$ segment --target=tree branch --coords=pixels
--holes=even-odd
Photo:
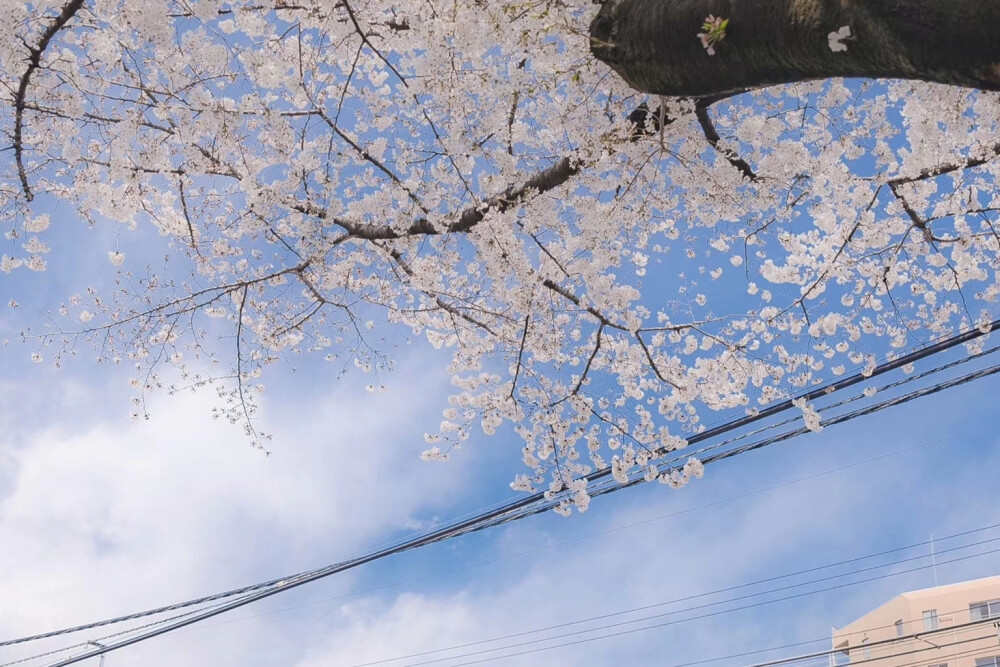
[[[721,139],[708,112],[708,106],[700,99],[695,107],[696,116],[710,145],[723,155],[730,164],[738,169],[750,181],[758,181],[758,176],[747,162],[731,150],[719,146]]]
[[[28,66],[20,79],[14,100],[15,116],[15,122],[13,136],[13,145],[18,174],[25,196],[28,201],[34,200],[28,181],[23,161],[23,116],[26,106],[26,96],[31,77],[35,70],[40,67],[41,59],[51,40],[81,8],[85,0],[72,0],[66,4],[50,26],[43,33],[41,38],[35,47],[29,47]]]
[[[758,0],[722,3],[715,0],[605,0],[590,27],[590,47],[595,57],[612,67],[631,87],[651,94],[695,97],[792,82],[839,77],[912,79],[1000,91],[1000,42],[994,34],[1000,22],[1000,4],[994,0],[867,0],[858,3],[839,0]],[[723,39],[714,45],[715,54],[710,56],[697,34],[707,16],[716,14],[728,21]],[[846,25],[851,31],[844,50],[834,50],[830,35]]]

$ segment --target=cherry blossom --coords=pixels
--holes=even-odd
[[[117,0],[28,3],[0,0],[8,31],[0,40],[0,72],[8,100],[0,117],[13,146],[0,157],[0,225],[5,235],[0,271],[26,279],[61,260],[56,229],[82,223],[96,228],[97,258],[113,289],[92,289],[85,271],[73,293],[53,302],[45,325],[23,327],[32,360],[59,362],[89,341],[101,362],[130,364],[138,420],[148,392],[208,388],[220,397],[215,414],[240,426],[262,448],[268,436],[257,431],[257,398],[272,364],[326,363],[332,375],[370,373],[372,389],[391,388],[398,346],[413,341],[449,351],[453,390],[423,458],[447,461],[466,441],[516,440],[526,467],[511,486],[564,499],[558,511],[588,507],[584,474],[609,467],[617,480],[636,473],[677,488],[703,475],[702,463],[681,450],[715,413],[740,414],[847,372],[873,371],[878,360],[926,340],[992,320],[1000,294],[999,99],[995,92],[909,81],[826,79],[697,99],[641,94],[593,56],[587,32],[599,9],[588,0],[458,3],[430,0],[164,1]],[[859,51],[850,26],[831,25],[809,39],[809,48],[839,63]],[[708,60],[685,25],[685,46],[706,66],[718,67],[741,36],[734,17],[723,50]],[[727,31],[726,20],[710,16],[700,42],[710,53]],[[157,263],[133,239],[155,236]],[[802,404],[806,425],[818,431],[816,408]]]

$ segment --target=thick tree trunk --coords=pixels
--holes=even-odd
[[[1000,91],[1000,0],[605,0],[591,27],[591,49],[597,58],[613,67],[633,88],[653,94],[700,97],[783,83],[832,77],[901,78],[922,80]],[[710,55],[697,36],[709,14],[729,21],[723,39],[715,44],[715,55]],[[847,51],[832,51],[828,35],[847,25],[852,36],[843,41]]]

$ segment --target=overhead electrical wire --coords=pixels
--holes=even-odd
[[[995,656],[1000,652],[1000,648],[993,646],[958,652],[951,652],[946,657],[948,661],[958,658],[965,657],[980,657]],[[893,666],[895,667],[937,667],[942,664],[942,658],[938,657],[931,660],[926,659],[926,658],[907,663]]]
[[[943,633],[953,633],[957,631],[977,626],[991,625],[997,621],[993,617],[953,626],[942,627],[937,630],[920,632],[866,643],[864,647],[869,649],[877,646],[895,644],[912,639],[921,639],[925,637]],[[897,653],[865,658],[851,661],[851,667],[864,664],[935,650],[996,638],[998,634],[994,631],[990,634],[947,643],[937,644]],[[830,650],[753,664],[746,667],[778,667],[782,665],[792,664],[807,659],[830,656],[842,651],[842,649],[830,649]]]
[[[874,553],[825,564],[714,590],[568,622],[425,652],[353,666],[364,667],[489,643],[624,615],[703,598],[804,575],[905,551],[929,545],[933,541],[927,540]],[[668,613],[673,614],[697,610],[809,585],[927,558],[929,554],[915,556],[808,581],[766,590],[760,592],[678,610]],[[933,543],[940,543],[1000,528],[1000,522],[936,538]],[[938,550],[935,555],[945,554],[999,541],[1000,536],[964,545]],[[67,651],[87,644],[82,642],[43,654],[48,655]],[[134,629],[97,638],[98,642],[139,629]],[[664,616],[663,614],[634,620],[627,622],[632,623]],[[141,628],[166,622],[162,620]],[[0,667],[6,667],[14,663],[2,663]],[[15,662],[22,662],[31,658],[26,658]]]
[[[965,375],[905,394],[878,402],[851,412],[821,420],[819,425],[826,427],[845,422],[951,388],[1000,372],[1000,363]],[[809,433],[811,429],[800,427],[783,433],[705,457],[700,459],[703,465],[707,465]],[[593,498],[646,482],[641,471],[629,475],[629,480],[622,483],[605,482],[602,486],[588,488],[588,494]],[[686,454],[666,462],[668,465],[677,463],[688,456],[695,456],[713,448],[709,447]],[[530,513],[538,513],[554,507],[558,501],[550,501],[543,507],[530,509]]]
[[[180,603],[148,612],[140,612],[139,615],[129,615],[133,618],[139,617],[142,615],[148,615],[152,613],[156,613],[180,608],[183,606],[189,606],[195,604],[219,599],[225,596],[228,597],[237,594],[237,591],[250,591],[259,590],[268,594],[272,594],[285,587],[290,587],[293,585],[301,585],[301,583],[307,583],[301,575],[286,578],[282,580],[273,580],[262,584],[258,584],[241,589],[211,596],[207,596],[196,601],[189,601],[186,603]],[[836,422],[844,421],[860,414],[866,414],[883,408],[890,404],[894,405],[905,401],[908,397],[902,397],[889,402],[884,402],[876,406],[870,407],[858,412],[858,414],[853,414],[839,418]],[[318,574],[324,570],[328,570],[331,568],[342,568],[335,571],[341,571],[345,569],[344,566],[353,567],[361,563],[349,561],[344,562],[333,565],[326,568],[322,568],[318,571],[314,571],[310,573],[302,573],[307,576],[311,574]],[[965,378],[961,378],[948,384],[948,386],[953,386],[982,376],[985,372],[981,372]],[[954,337],[953,345],[957,345],[966,340],[968,336],[972,336],[972,332],[966,332],[966,334]],[[16,640],[0,643],[0,646],[21,641],[27,641],[38,638],[43,638],[37,635],[36,636],[20,640]],[[432,539],[436,536],[432,532],[430,535],[426,535],[418,540],[422,543],[429,543],[428,538]],[[125,620],[131,620],[121,617],[118,619],[111,619],[106,622],[98,622],[104,624],[115,622],[121,622]],[[924,395],[933,391],[937,391],[941,390],[941,387],[936,387],[929,390],[924,390],[918,394],[920,395]],[[241,604],[245,604],[261,597],[266,597],[266,595],[260,595],[248,600],[240,600]],[[946,341],[937,344],[931,347],[937,348],[947,349]],[[449,532],[453,531],[457,528],[461,529],[463,523],[468,523],[466,522],[459,523],[461,524],[451,526]],[[791,435],[784,435],[778,439],[786,439],[803,431],[801,430]],[[749,419],[758,418],[765,413],[759,413],[761,414],[749,416]],[[394,551],[400,547],[398,546],[407,546],[407,542],[390,549]],[[523,499],[516,505],[524,505],[527,499]],[[898,359],[891,363],[895,364],[905,360],[906,359]],[[977,329],[973,331],[981,335],[981,331]],[[761,446],[758,442],[753,448],[758,448]],[[437,541],[444,538],[438,537],[432,541]],[[477,530],[487,526],[483,526],[473,528]],[[408,548],[413,548],[413,540]],[[748,420],[746,418],[742,418],[740,422]],[[87,624],[92,628],[96,624]],[[228,608],[228,605],[221,605],[221,607]],[[45,636],[53,636],[52,634],[46,633]],[[84,629],[84,626],[77,626],[81,629]],[[991,371],[996,373],[996,368]],[[824,394],[828,392],[823,390]],[[311,577],[307,580],[313,580]],[[989,368],[986,372],[990,372]],[[911,396],[908,400],[912,400]],[[537,511],[545,511],[541,509]],[[462,531],[465,532],[472,532],[470,531]],[[873,372],[872,375],[877,374]],[[771,444],[769,442],[764,444]],[[734,455],[730,453],[729,456]],[[222,613],[219,611],[215,613]],[[877,371],[880,369],[874,369]],[[223,611],[227,609],[222,609]]]
[[[414,667],[517,648],[634,624],[732,603],[872,571],[930,557],[929,553],[916,556],[745,595],[620,622],[508,645],[410,664],[405,667]],[[854,581],[777,598],[650,625],[533,649],[526,652],[518,652],[510,656],[547,650],[615,637],[751,609],[920,571],[930,568],[1000,553],[1000,547],[991,550]],[[717,590],[548,627],[431,651],[356,665],[351,667],[365,667],[473,646],[613,617],[744,588],[847,564],[925,545],[930,542],[923,542],[772,577]],[[1000,536],[937,551],[936,555],[958,551],[997,542]],[[997,528],[999,523],[938,538],[937,543]],[[463,664],[472,664],[509,656],[495,656],[486,660]],[[64,652],[80,645],[76,644],[54,652]],[[78,660],[79,655],[68,659],[66,665]],[[61,662],[51,666],[65,664]]]
[[[657,629],[678,623],[676,622],[665,622],[649,626],[624,630],[606,635],[585,638],[554,645],[534,648],[507,654],[451,664],[446,667],[463,667],[543,652],[549,650],[623,636],[651,629]],[[997,636],[995,632],[986,636],[923,648],[903,653],[851,662],[851,667],[864,663],[895,657],[900,657],[928,650],[979,641]],[[828,650],[780,660],[755,664],[747,667],[767,667],[795,663],[802,660],[831,655],[840,651],[837,649]],[[403,667],[417,667],[434,663],[474,656],[476,652],[468,654],[415,663],[408,663]],[[987,619],[960,625],[940,629],[950,633],[968,625],[983,625],[994,620]],[[893,637],[889,642],[898,642],[934,633],[922,632],[911,636]]]
[[[905,385],[983,358],[1000,351],[1000,346],[991,348],[927,370],[920,373],[909,375],[899,380],[877,387],[873,395],[878,395]],[[697,457],[702,453],[715,450],[737,442],[799,421],[802,417],[794,416],[785,420],[750,431],[686,454]],[[833,410],[870,397],[863,393],[860,393],[834,403],[823,406],[822,410],[826,411]]]
[[[516,516],[490,517],[495,520],[481,523],[471,520],[428,534],[421,538],[351,560],[336,564],[318,572],[309,573],[304,576],[291,578],[269,589],[263,589],[219,606],[214,609],[195,614],[160,628],[155,628],[145,633],[110,645],[103,649],[94,649],[79,656],[55,663],[51,667],[61,667],[151,638],[245,605],[289,588],[295,587],[397,553],[452,537],[483,529],[493,525],[498,525],[544,511],[544,508],[531,509]],[[925,389],[838,417],[825,423],[840,423],[864,414],[870,413],[948,388],[1000,371],[999,365]],[[779,436],[764,443],[751,443],[740,448],[735,452],[724,452],[705,460],[706,464],[765,446],[792,437],[796,433]],[[611,490],[602,490],[591,495],[603,495]],[[617,488],[625,488],[625,484]]]
[[[602,530],[583,534],[569,539],[551,542],[524,550],[511,552],[499,557],[479,561],[459,567],[435,572],[415,578],[400,580],[331,597],[316,599],[288,607],[279,608],[248,616],[244,616],[213,624],[202,625],[178,632],[196,631],[298,609],[307,606],[344,599],[408,584],[417,583],[426,580],[533,554],[589,539],[605,536],[654,522],[725,504],[863,465],[913,451],[925,447],[986,430],[1000,428],[1000,422],[993,422],[976,428],[921,443],[801,477],[708,503],[654,516]],[[888,551],[888,553],[944,541],[952,536],[945,536]],[[775,578],[784,578],[791,575],[781,575]],[[834,566],[826,565],[815,570]],[[723,589],[714,593],[730,589]]]
[[[583,624],[652,609],[773,581],[878,556],[911,547],[905,547],[870,556],[866,556],[722,589],[628,609],[477,641],[369,662],[354,664],[349,667],[367,667],[476,646]],[[611,624],[590,628],[576,632],[556,635],[527,642],[488,649],[481,652],[490,652],[617,627],[732,603],[834,580],[928,558],[930,553],[915,556],[837,574],[748,594]],[[679,620],[675,624],[728,613],[846,587],[924,570],[936,565],[931,564],[840,585],[777,599]],[[998,541],[1000,536],[965,545],[937,551],[936,555],[967,549]],[[938,563],[940,565],[997,553],[1000,549],[988,551]],[[422,665],[445,660],[455,659],[462,656],[449,656],[437,660],[412,664]]]
[[[488,511],[374,552],[298,574],[129,615],[21,638],[0,642],[0,647],[46,638],[126,621],[241,595],[237,600],[217,605],[214,609],[192,614],[169,625],[53,665],[61,667],[156,636],[292,588],[392,555],[454,537],[530,516],[551,508],[554,503],[539,492]],[[1000,327],[1000,318],[986,327],[971,329],[879,365],[869,373],[859,373],[816,388],[796,397],[812,400],[860,383],[958,345],[969,342]],[[828,423],[839,423],[976,379],[1000,371],[999,365],[943,383],[831,419]],[[792,408],[794,399],[786,399],[761,410],[691,436],[687,442],[694,444],[735,430]],[[802,434],[803,428],[762,443],[754,443],[704,459],[706,464],[727,458]],[[588,482],[605,479],[611,474],[609,468],[586,475]],[[602,495],[634,484],[634,482],[595,490],[591,495]]]
[[[15,665],[22,664],[30,661],[63,653],[71,650],[101,643],[108,639],[129,634],[151,627],[157,626],[194,613],[194,611],[190,611],[182,614],[171,616],[113,633],[82,642],[56,649],[49,650],[43,653],[20,658],[9,662],[0,663],[0,667],[11,667]]]
[[[247,617],[241,617],[223,623],[230,623],[295,609],[308,605],[331,601],[419,581],[534,553],[591,538],[611,534],[657,521],[732,502],[763,493],[870,463],[959,437],[963,437],[1000,426],[1000,422],[996,422],[882,454],[731,497],[622,525],[535,548],[472,564],[464,567],[440,572],[410,580],[405,580],[344,595],[314,601]],[[874,554],[811,568],[793,573],[768,578],[674,600],[679,602],[747,587],[880,556],[928,545],[933,542],[928,540]],[[0,665],[4,667],[86,646],[86,641]],[[110,638],[161,624],[187,614],[182,614],[96,638],[99,643]],[[937,543],[999,527],[1000,523],[937,538],[933,541]],[[215,628],[217,624],[193,628],[200,629]],[[61,634],[67,634],[76,630],[69,628]]]
[[[707,664],[751,656],[774,651],[822,642],[831,642],[831,637],[827,636],[822,638],[787,644],[780,646],[754,650],[710,658],[665,665],[664,667],[697,667]],[[806,665],[815,665],[819,667],[827,667],[829,655],[844,651],[839,648],[817,654],[807,654],[790,658],[788,664],[794,664],[798,667]],[[965,657],[977,654],[994,654],[1000,651],[999,647],[985,647],[962,652],[952,652],[946,657],[950,660],[959,657]],[[931,667],[942,663],[939,657],[931,661],[919,660],[913,662],[894,665],[894,667]],[[946,632],[953,632],[956,627],[944,627],[937,630],[916,633],[918,641],[929,633]],[[895,624],[878,626],[856,631],[854,634],[876,630],[893,629]],[[892,637],[889,641],[897,643],[907,638]],[[969,638],[966,642],[982,641],[982,638]],[[872,657],[873,662],[890,656]],[[985,619],[975,623],[980,624],[992,619]],[[964,610],[956,610],[948,613],[956,613]],[[909,623],[923,622],[918,619]],[[861,646],[851,647],[856,650]],[[986,638],[991,638],[996,635],[990,635]],[[851,666],[858,663],[852,661]],[[752,664],[744,667],[753,667]]]

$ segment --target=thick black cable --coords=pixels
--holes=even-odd
[[[911,452],[924,447],[986,430],[1000,427],[1000,422],[993,422],[976,428],[879,455],[744,493],[726,498],[598,531],[584,534],[565,540],[554,542],[456,568],[439,571],[412,579],[402,580],[332,597],[314,600],[249,616],[245,616],[214,624],[200,626],[189,630],[205,629],[288,611],[311,605],[343,599],[407,584],[414,583],[471,569],[481,567],[586,540],[611,534],[688,513],[733,502],[791,485],[800,483],[885,459],[889,457]],[[913,548],[950,539],[956,536],[946,536],[889,551],[885,553]],[[764,582],[768,579],[732,587],[738,588]],[[990,527],[968,531],[977,533]],[[834,566],[827,565],[814,569],[821,569]],[[721,589],[715,592],[724,592],[731,589]],[[774,578],[781,578],[792,575],[782,575]]]
[[[885,409],[906,403],[916,399],[935,394],[950,388],[992,375],[1000,372],[1000,365],[994,365],[950,380],[869,406],[825,420],[821,420],[820,424],[824,427],[841,423]],[[773,444],[809,432],[809,429],[801,428],[760,442],[747,445],[709,457],[703,460],[703,465],[728,458]]]
[[[819,422],[823,426],[832,425],[903,403],[928,394],[923,392],[932,393],[990,375],[997,371],[995,366],[990,369],[984,369],[928,388],[882,401],[836,418],[828,418]],[[722,443],[718,443],[692,451],[685,451],[675,458],[664,462],[668,466],[676,464],[692,456],[700,460],[705,464],[776,443],[790,438],[809,433],[807,428],[801,427],[776,436],[755,441],[752,447],[735,448],[721,455],[701,458],[702,454],[716,449],[720,446],[742,440],[743,436],[732,438]],[[916,376],[911,376],[878,388],[877,394],[886,391],[946,369],[952,368],[967,360],[965,359],[930,369]],[[820,408],[820,412],[831,410],[863,398],[863,393],[851,398]],[[758,430],[753,434],[759,434],[781,426],[799,422],[800,416]],[[644,475],[640,472],[630,474],[630,480],[624,485],[631,486],[645,482]],[[593,497],[609,492],[595,489],[587,491]],[[1000,347],[995,347],[977,356],[975,358],[1000,351]],[[611,485],[611,490],[617,490],[615,485]]]
[[[967,657],[980,657],[995,656],[1000,649],[995,646],[991,646],[954,653],[949,653],[946,657],[948,662],[958,658]],[[895,667],[936,667],[942,664],[941,658],[936,658],[929,660],[926,657],[915,661],[894,666]]]
[[[187,625],[294,587],[376,560],[453,537],[536,514],[551,507],[543,492],[538,492],[490,511],[374,552],[302,573],[167,606],[156,609],[17,639],[0,642],[1,647],[112,624],[227,598],[246,593],[244,597],[207,612],[197,614],[170,627],[116,644],[104,651],[123,647],[169,630]],[[830,383],[804,393],[797,397],[781,401],[762,410],[697,434],[688,439],[689,444],[700,442],[774,415],[794,407],[793,401],[802,398],[811,400],[856,384],[972,340],[1000,328],[1000,319],[996,319],[987,327],[971,329],[880,365],[868,373],[862,373]],[[585,476],[590,481],[605,478],[611,474],[610,468]],[[727,452],[712,459],[718,460],[736,455]],[[100,651],[86,654],[78,659],[83,659],[100,655]],[[544,503],[544,508],[531,508],[538,503]],[[740,452],[760,448],[756,445],[750,449],[742,448]],[[531,511],[518,514],[519,510],[527,508]],[[78,660],[58,664],[67,665]],[[612,487],[615,491],[625,486]],[[611,491],[605,490],[600,495]]]
[[[821,426],[831,426],[892,407],[1000,372],[1000,365],[995,365],[940,383],[870,405],[848,413],[820,421]],[[702,464],[706,465],[775,444],[811,432],[808,428],[802,427],[700,459]],[[621,483],[609,480],[604,486],[588,489],[589,497],[594,498],[647,482],[641,471],[630,476],[628,481]],[[506,518],[504,522],[515,520],[550,509],[560,503],[558,498],[528,509],[519,515]],[[675,462],[687,458],[690,454],[685,453],[670,462]]]
[[[937,374],[981,359],[1000,351],[1000,345],[927,370],[907,376],[899,380],[877,387],[874,396],[926,378]],[[702,453],[716,450],[735,443],[799,421],[801,417],[796,416],[750,431],[693,451],[685,451],[685,457],[692,456],[699,458]],[[830,411],[869,397],[865,393],[860,393],[831,404],[822,406],[820,412]]]
[[[302,576],[283,581],[273,588],[255,592],[211,610],[196,614],[164,628],[158,628],[138,636],[55,663],[50,667],[62,667],[166,633],[291,588],[389,556],[422,546],[523,518],[545,511],[556,501],[548,501],[543,494],[534,494],[547,503],[540,507],[528,507],[535,496],[514,504],[513,510],[528,508],[520,514],[505,515],[503,511],[495,511],[479,520],[474,518],[428,534],[420,538],[321,569]],[[828,420],[827,425],[838,423],[944,390],[1000,371],[998,365],[920,390]],[[702,462],[707,464],[766,446],[808,432],[806,428],[769,439],[763,443],[754,443],[710,457]],[[590,494],[600,495],[631,486],[633,481]]]
[[[738,500],[769,491],[874,462],[888,457],[910,452],[923,447],[999,426],[998,422],[947,436],[876,456],[781,483],[710,503],[658,516],[594,533],[587,534],[568,540],[543,546],[535,549],[481,562],[459,569],[462,570],[487,565],[510,558],[517,557],[595,537],[606,535],[660,520]],[[768,578],[674,600],[673,602],[679,602],[729,591],[838,566],[931,544],[930,540],[850,559],[787,574]],[[361,591],[344,596],[339,596],[304,604],[313,604],[373,591],[442,575],[449,574],[455,570],[440,572],[413,580],[402,581]],[[0,664],[0,667],[5,667],[60,653],[88,645],[84,642],[27,657],[13,662]],[[125,634],[173,620],[187,614],[182,614],[128,629],[128,630],[98,637],[95,641],[102,642],[109,638]],[[932,542],[942,542],[999,527],[1000,523],[937,538]],[[248,617],[241,617],[225,623],[231,623],[298,608],[305,605],[294,606]],[[827,640],[825,638],[753,652],[756,653],[778,650]],[[499,640],[532,633],[537,631],[528,631],[494,639]],[[202,628],[215,627],[213,624]]]

